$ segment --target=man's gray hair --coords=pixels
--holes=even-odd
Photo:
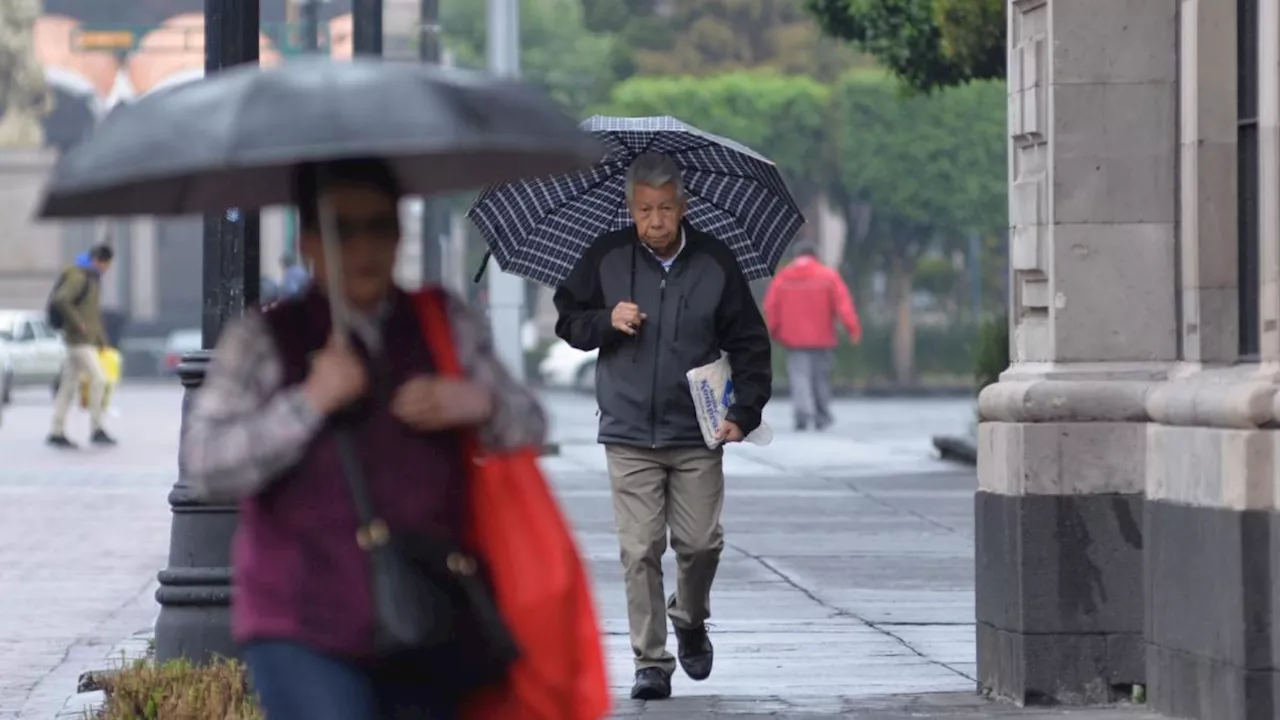
[[[645,153],[636,157],[627,170],[625,191],[628,203],[633,200],[635,186],[639,184],[654,188],[660,188],[668,184],[674,184],[678,198],[683,200],[685,196],[685,189],[679,168],[672,158],[663,153]]]

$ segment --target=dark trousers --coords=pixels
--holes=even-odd
[[[322,654],[298,643],[279,641],[260,641],[245,646],[243,656],[249,670],[251,682],[268,720],[455,720],[456,710],[451,702],[439,698],[434,690],[411,678],[373,670]]]

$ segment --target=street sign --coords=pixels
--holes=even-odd
[[[139,36],[132,30],[124,29],[78,29],[73,32],[71,40],[73,49],[79,51],[131,51],[135,46]]]
[[[74,30],[70,38],[71,50],[75,52],[107,51],[121,53],[138,52],[140,43],[151,33],[158,30],[164,31],[167,40],[159,46],[146,48],[143,52],[152,53],[183,53],[203,50],[204,30],[201,25],[181,26],[162,26],[86,25]],[[305,23],[262,23],[261,33],[268,38],[275,50],[287,56],[308,52],[308,48],[301,40],[306,30]],[[328,24],[323,22],[317,30],[319,49],[327,50],[330,41]],[[322,3],[329,0],[318,0]]]

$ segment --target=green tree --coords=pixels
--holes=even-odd
[[[925,92],[978,80],[1002,78],[1005,73],[1005,33],[1003,0],[804,0],[805,6],[826,34],[848,41],[870,54],[911,88]]]
[[[943,53],[955,63],[968,78],[975,79],[999,79],[1005,77],[1007,56],[1006,37],[1007,0],[934,0],[934,19],[939,28]]]
[[[541,87],[573,114],[582,115],[589,106],[604,101],[616,80],[612,67],[615,39],[611,34],[593,32],[585,26],[580,0],[521,0],[520,28],[522,77],[530,82]],[[486,60],[485,3],[475,0],[442,0],[440,10],[445,45],[455,56],[457,64],[464,67],[483,68]]]
[[[1006,95],[1002,83],[974,83],[929,94],[903,95],[893,80],[882,73],[865,71],[847,74],[831,92],[836,171],[834,180],[845,203],[869,208],[870,222],[864,242],[851,255],[864,262],[873,263],[888,273],[890,291],[895,307],[894,358],[899,382],[911,382],[914,374],[914,327],[911,314],[912,278],[919,260],[927,250],[963,247],[970,232],[992,233],[1007,225]]]
[[[632,74],[661,75],[689,74],[710,75],[745,69],[772,69],[784,73],[807,74],[829,82],[846,69],[871,62],[844,44],[823,36],[815,22],[804,11],[800,0],[671,0],[665,4],[649,0],[581,0],[589,28],[618,34],[615,70],[624,78]]]
[[[671,115],[702,129],[747,145],[776,163],[801,205],[827,184],[830,174],[827,147],[829,89],[810,77],[785,75],[769,72],[736,72],[707,77],[633,77],[615,87],[610,105],[599,109],[603,113],[626,116]]]

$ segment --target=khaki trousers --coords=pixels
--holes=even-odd
[[[699,628],[710,616],[710,592],[724,544],[720,520],[724,496],[723,451],[699,447],[652,449],[607,444],[606,451],[624,575],[630,633],[636,668],[659,667],[669,673],[675,672],[676,660],[666,649],[668,616],[677,628]],[[664,598],[662,559],[667,546],[668,531],[677,562],[676,591],[669,599]]]
[[[90,385],[89,408],[92,430],[102,429],[103,400],[106,384],[106,378],[100,363],[98,349],[91,345],[75,345],[67,347],[67,354],[55,402],[55,409],[52,426],[52,435],[64,435],[67,415],[73,400],[80,391],[81,377],[88,376]]]

